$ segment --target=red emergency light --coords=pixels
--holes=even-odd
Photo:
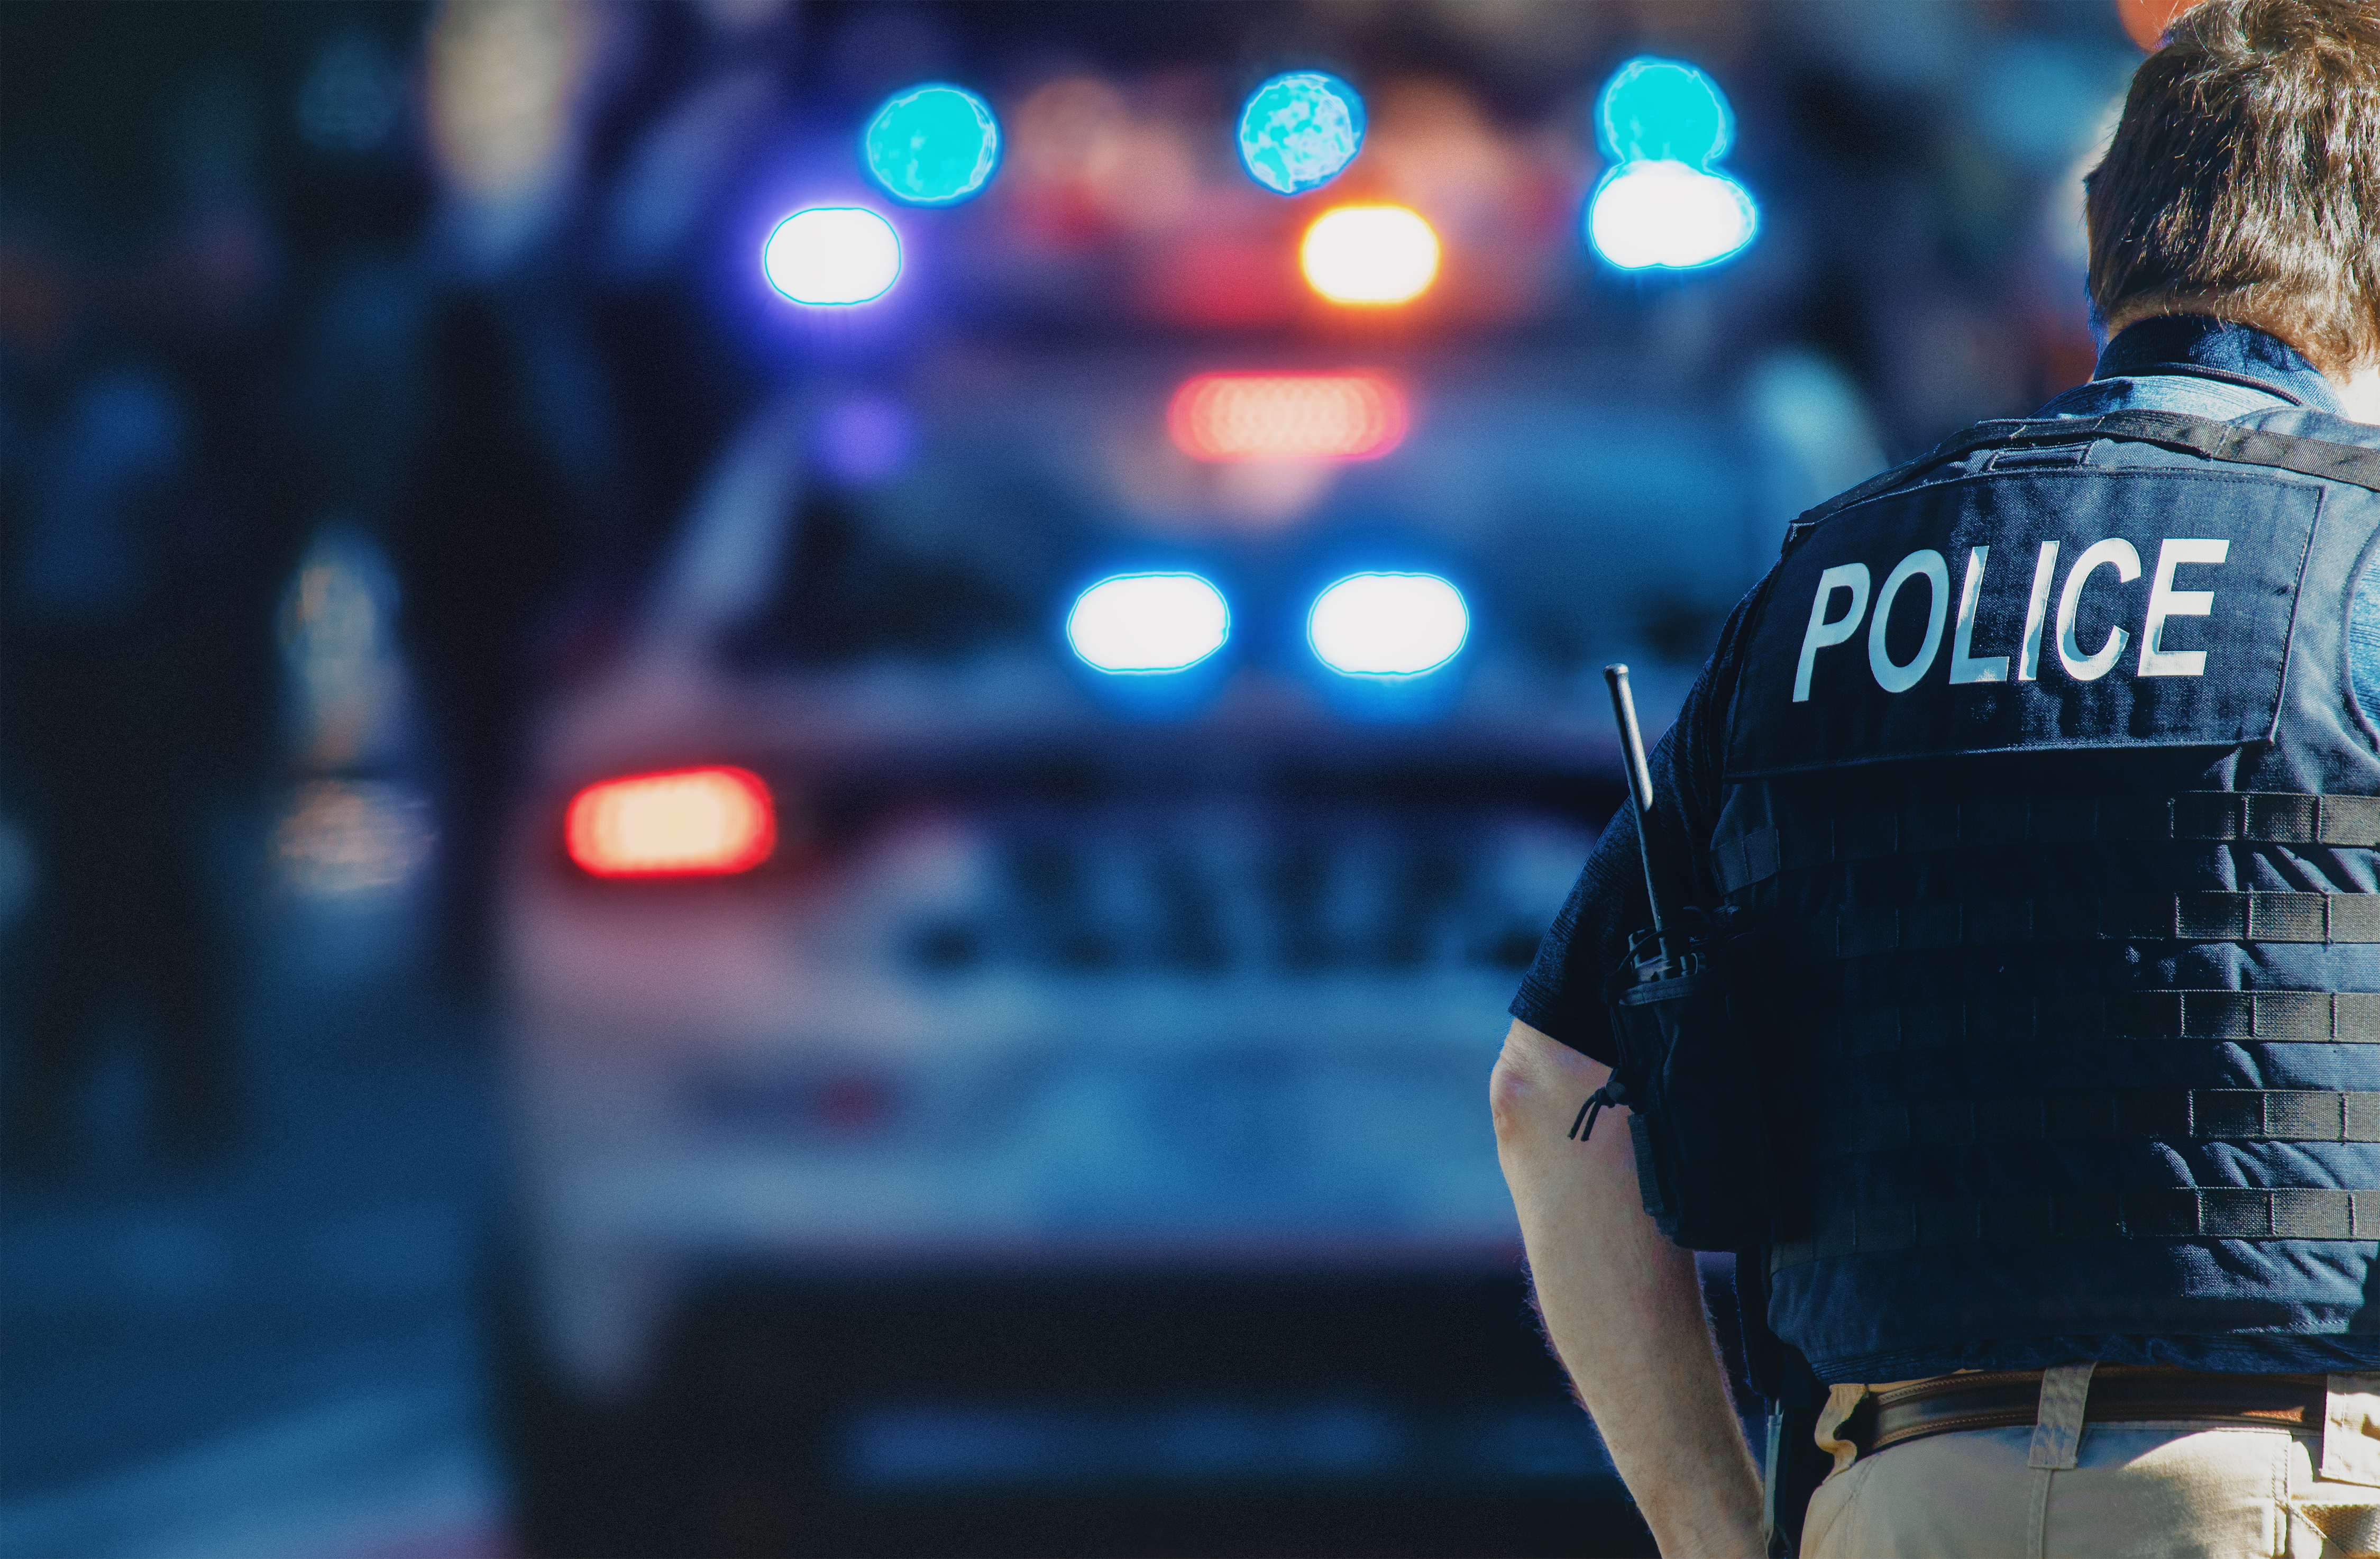
[[[1409,425],[1405,396],[1396,382],[1373,371],[1333,373],[1206,373],[1189,379],[1176,391],[1169,409],[1169,429],[1177,446],[1196,459],[1213,461],[1262,457],[1361,459],[1381,456],[1400,445]]]
[[[588,786],[572,799],[565,817],[565,844],[571,860],[592,875],[607,878],[721,875],[747,871],[770,858],[777,833],[773,798],[766,782],[745,769],[721,766],[620,777]]]

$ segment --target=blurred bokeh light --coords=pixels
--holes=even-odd
[[[576,167],[583,101],[600,60],[612,13],[575,0],[443,0],[430,30],[427,50],[426,107],[430,147],[455,201],[455,240],[473,264],[491,267],[511,260],[557,216]]]
[[[908,468],[916,453],[917,432],[915,416],[898,399],[883,395],[858,394],[840,398],[826,409],[819,422],[814,452],[825,475],[840,484],[861,486],[882,482]]]
[[[1735,121],[1724,95],[1706,72],[1682,62],[1646,56],[1629,61],[1607,82],[1598,98],[1597,114],[1600,143],[1618,162],[1595,189],[1586,215],[1586,238],[1597,253],[1620,269],[1694,269],[1731,258],[1750,245],[1758,229],[1757,207],[1749,193],[1732,178],[1709,167],[1733,145]]]
[[[1000,128],[990,106],[978,94],[948,83],[929,83],[896,93],[880,107],[863,133],[864,154],[870,172],[886,191],[903,202],[923,205],[951,204],[979,193],[992,177],[1000,160]]]
[[[1387,454],[1404,439],[1408,416],[1404,394],[1396,382],[1378,373],[1299,374],[1209,373],[1190,378],[1176,392],[1169,408],[1168,426],[1176,445],[1196,459],[1219,460],[1264,457],[1366,458]]]
[[[772,229],[762,250],[762,269],[771,286],[787,298],[801,305],[834,307],[866,303],[885,295],[900,278],[903,262],[900,238],[891,223],[879,213],[861,207],[813,207],[792,213]]]
[[[428,799],[408,787],[385,782],[322,778],[299,786],[276,829],[273,854],[284,884],[308,895],[339,897],[399,884],[426,864],[436,841]]]
[[[1444,664],[1459,653],[1469,635],[1469,613],[1460,591],[1447,579],[1428,574],[1368,572],[1352,575],[1330,585],[1317,597],[1309,615],[1308,635],[1318,658],[1335,671],[1349,676],[1402,677],[1425,674]]]
[[[1598,137],[1604,149],[1617,161],[1649,160],[1677,162],[1697,166],[1726,154],[1734,140],[1733,115],[1723,95],[1706,73],[1684,62],[1642,56],[1622,66],[1604,87],[1597,103]]]
[[[1066,620],[1066,635],[1075,653],[1094,669],[1111,674],[1168,673],[1188,669],[1217,652],[1230,636],[1230,613],[1220,591],[1196,575],[1183,573],[1149,573],[1112,577],[1090,585],[1075,599]]]
[[[1441,251],[1439,240],[1428,223],[1411,209],[1391,204],[1336,207],[1318,217],[1307,230],[1300,249],[1300,262],[1309,285],[1324,298],[1341,304],[1381,306],[1402,304],[1421,296],[1437,277]]]
[[[1733,257],[1750,244],[1757,230],[1757,211],[1748,192],[1731,180],[1669,161],[1633,162],[1614,170],[1595,192],[1588,215],[1588,237],[1597,252],[1623,270],[1659,267],[1692,270]]]
[[[1337,177],[1358,154],[1366,134],[1366,109],[1360,94],[1341,79],[1322,72],[1304,71],[1279,75],[1258,85],[1242,109],[1238,129],[1239,153],[1251,177],[1278,194],[1293,195],[1317,189]]]
[[[585,788],[570,802],[564,829],[571,861],[598,878],[731,874],[753,869],[770,857],[777,839],[776,813],[771,790],[759,776],[740,768],[716,767],[606,780]]]

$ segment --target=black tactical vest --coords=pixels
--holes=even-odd
[[[2380,732],[2353,701],[2345,652],[2350,596],[2380,533],[2380,431],[2298,412],[2223,424],[2152,411],[1990,425],[1817,511],[1797,529],[1755,608],[1730,721],[1726,797],[1712,845],[1718,886],[1764,930],[1765,1065],[1784,1222],[1769,1261],[1772,1325],[1828,1379],[1875,1381],[2090,1354],[2218,1369],[2374,1368],[2380,1350]],[[2313,422],[2324,442],[2256,431]]]

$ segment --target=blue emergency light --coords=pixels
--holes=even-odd
[[[1246,101],[1239,122],[1238,139],[1242,161],[1251,176],[1269,189],[1286,196],[1319,188],[1341,174],[1359,152],[1366,129],[1366,109],[1360,94],[1342,79],[1320,71],[1300,71],[1276,76],[1260,84]]]
[[[983,98],[963,87],[936,82],[907,89],[886,99],[870,120],[862,137],[863,156],[873,177],[895,199],[912,205],[948,205],[979,194],[997,170],[1002,140],[996,116]]]

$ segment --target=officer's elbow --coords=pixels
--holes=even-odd
[[[1524,1066],[1516,1063],[1509,1043],[1492,1069],[1489,1080],[1489,1107],[1499,1145],[1508,1146],[1519,1136],[1530,1104],[1537,1093]]]
[[[1558,1133],[1565,1123],[1552,1118],[1562,1113],[1565,1099],[1572,1110],[1608,1078],[1609,1069],[1518,1020],[1512,1025],[1489,1079],[1489,1108],[1500,1146],[1509,1147],[1541,1135],[1549,1120]]]

